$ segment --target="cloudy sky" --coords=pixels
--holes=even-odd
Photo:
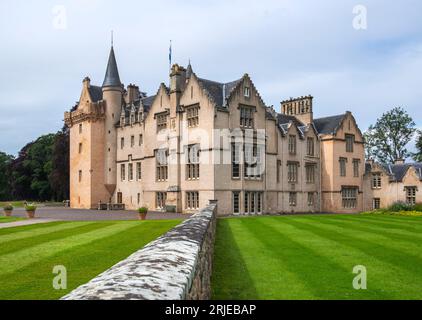
[[[41,135],[59,130],[63,124],[63,112],[69,109],[79,97],[83,77],[89,75],[93,84],[102,85],[110,44],[110,30],[114,30],[114,43],[121,79],[125,84],[136,83],[149,94],[154,94],[160,82],[168,82],[168,55],[169,39],[173,44],[173,61],[186,66],[190,57],[195,72],[201,77],[221,81],[230,81],[249,73],[267,104],[279,108],[279,102],[287,97],[310,94],[314,95],[314,111],[316,117],[342,113],[347,109],[353,112],[363,130],[385,111],[395,106],[403,106],[422,128],[422,2],[418,0],[395,1],[391,0],[337,0],[221,1],[130,1],[70,0],[55,1],[16,0],[0,2],[0,150],[14,154],[25,144]],[[366,29],[355,29],[363,11],[353,11],[357,5],[363,5],[367,12]]]

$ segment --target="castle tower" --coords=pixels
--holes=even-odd
[[[106,72],[102,87],[103,97],[105,104],[105,120],[104,124],[105,128],[104,162],[105,178],[104,185],[109,193],[109,199],[110,201],[116,188],[117,178],[116,168],[117,148],[117,131],[115,124],[119,119],[122,104],[123,94],[123,86],[120,79],[113,47],[111,46]]]
[[[281,111],[283,114],[295,116],[298,120],[307,125],[313,122],[313,97],[310,95],[304,96],[297,98],[291,98],[287,100],[281,102]]]

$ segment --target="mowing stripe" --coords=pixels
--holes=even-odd
[[[66,223],[65,221],[56,221],[58,222],[53,222],[36,224],[20,226],[16,227],[6,228],[1,228],[0,231],[0,236],[6,235],[9,234],[14,234],[18,233],[23,232],[37,228],[47,228],[54,224],[55,225]]]
[[[123,231],[133,226],[133,222],[121,222],[116,224],[107,226],[100,225],[99,229],[89,232],[75,235],[63,238],[62,239],[37,245],[33,247],[26,248],[19,251],[0,256],[0,264],[2,267],[0,270],[0,275],[2,275],[13,272],[18,269],[41,260],[58,253],[59,252],[75,246],[81,245],[92,242]]]
[[[39,244],[52,241],[74,235],[88,232],[104,227],[111,225],[109,222],[102,222],[94,223],[96,222],[84,223],[76,223],[68,222],[68,228],[61,228],[58,230],[54,230],[47,234],[38,235],[34,236],[29,236],[18,240],[8,241],[6,246],[0,247],[0,256],[6,254],[10,252],[15,252],[29,247],[33,247]]]
[[[81,226],[96,223],[94,222],[64,222],[58,223],[54,222],[52,223],[48,223],[43,227],[38,227],[41,225],[33,225],[33,228],[29,229],[30,230],[26,229],[22,231],[19,230],[15,233],[11,233],[4,235],[0,235],[0,243],[5,243],[9,241],[14,241],[31,237],[47,234],[53,232],[64,230]],[[17,227],[20,228],[22,227]]]
[[[309,274],[302,276],[307,279],[313,279],[315,286],[321,285],[321,276],[327,280],[321,287],[317,289],[320,297],[327,297],[327,293],[335,286],[337,291],[340,286],[341,288],[340,294],[344,296],[330,296],[335,299],[367,298],[368,292],[357,291],[352,288],[352,281],[354,276],[352,273],[353,267],[358,264],[357,261],[369,263],[373,267],[380,267],[388,278],[394,274],[384,268],[384,264],[376,260],[372,257],[356,249],[351,250],[335,240],[326,237],[320,234],[316,234],[303,228],[298,224],[296,219],[283,219],[283,223],[275,223],[271,221],[259,221],[267,228],[271,228],[278,233],[290,238],[299,247],[306,248],[307,252],[303,256],[307,255],[307,258],[314,256],[316,258],[312,260],[315,267],[315,275]],[[370,294],[378,298],[387,299],[392,296],[383,292],[384,284],[376,279],[371,278],[371,290]],[[302,261],[302,254],[298,259],[298,264],[307,263]],[[340,269],[342,274],[335,277],[334,273],[339,272]],[[296,268],[296,264],[292,264],[292,268]],[[313,221],[313,225],[318,222]]]
[[[420,221],[409,221],[405,220],[401,221],[396,221],[402,218],[400,217],[396,218],[396,220],[385,219],[382,217],[374,217],[364,216],[362,215],[360,216],[353,217],[349,216],[344,216],[344,218],[350,220],[367,221],[373,223],[378,223],[382,224],[386,226],[390,225],[393,226],[398,229],[398,228],[402,228],[404,230],[414,232],[418,232],[422,231],[422,220]]]
[[[422,264],[422,258],[413,254],[404,253],[402,245],[398,249],[393,248],[396,247],[393,241],[389,242],[389,247],[380,244],[377,238],[372,234],[363,231],[359,233],[353,232],[353,236],[345,227],[340,229],[321,219],[318,225],[314,221],[304,222],[295,221],[296,225],[315,234],[331,239],[351,248],[357,249],[380,260],[395,268],[405,269],[416,277],[422,280],[422,275],[420,272],[420,267]],[[375,238],[374,241],[368,240]]]

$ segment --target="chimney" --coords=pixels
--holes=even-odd
[[[396,159],[394,162],[395,165],[405,164],[405,159],[403,159],[399,158],[400,159]]]
[[[170,78],[170,93],[176,92],[179,93],[183,91],[185,87],[186,83],[186,69],[181,66],[177,65],[179,64],[174,64],[171,69]]]
[[[303,96],[295,98],[291,98],[287,100],[281,102],[281,111],[283,114],[295,116],[297,119],[307,125],[313,122],[313,97],[310,95],[306,96]]]
[[[127,88],[127,102],[130,103],[131,103],[139,99],[140,95],[139,87],[133,84],[129,84]]]
[[[87,88],[90,88],[90,79],[88,76],[84,78],[83,81],[83,86]]]

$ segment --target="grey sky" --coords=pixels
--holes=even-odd
[[[43,134],[58,131],[62,126],[63,112],[71,107],[79,97],[83,78],[88,75],[94,84],[102,85],[110,44],[110,30],[114,30],[114,45],[121,78],[125,84],[136,83],[149,94],[155,94],[160,82],[168,82],[168,53],[169,39],[173,40],[173,61],[185,66],[190,58],[195,72],[201,77],[219,81],[230,81],[249,73],[266,103],[279,109],[279,102],[287,97],[309,94],[314,96],[315,117],[341,113],[347,110],[353,111],[363,131],[385,111],[394,106],[404,106],[421,128],[422,126],[422,31],[422,2],[418,0],[390,1],[386,0],[352,1],[348,0],[230,1],[103,1],[97,0],[41,1],[18,0],[0,2],[0,150],[14,154],[25,144]],[[368,30],[354,30],[352,23],[354,17],[353,8],[360,4],[367,6]],[[56,8],[64,8],[66,15],[66,29],[55,28]]]

